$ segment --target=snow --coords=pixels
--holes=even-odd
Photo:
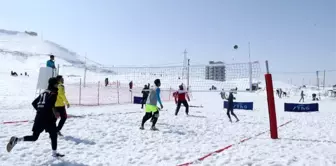
[[[303,89],[308,96],[305,102],[310,102],[309,94],[314,93],[321,93],[322,100],[318,101],[320,108],[320,112],[302,113],[284,112],[284,102],[294,103],[299,101],[300,88],[277,81],[273,82],[275,88],[280,88],[289,92],[289,97],[281,98],[276,98],[276,108],[278,125],[287,124],[278,129],[279,139],[274,140],[270,139],[269,128],[269,122],[266,93],[264,89],[254,93],[244,92],[239,92],[235,96],[238,101],[245,101],[254,102],[254,111],[234,110],[241,122],[230,123],[223,108],[223,101],[220,97],[219,92],[193,92],[190,104],[196,106],[203,105],[203,108],[190,107],[190,116],[186,116],[182,107],[178,116],[174,116],[176,104],[167,100],[168,95],[163,103],[165,108],[161,111],[157,126],[160,131],[153,131],[149,130],[151,122],[147,122],[144,130],[139,130],[144,111],[140,109],[140,105],[129,104],[105,106],[83,106],[71,107],[67,110],[69,117],[62,131],[65,136],[58,139],[58,151],[67,155],[61,159],[55,159],[51,157],[51,148],[49,135],[43,132],[35,143],[21,142],[16,145],[11,153],[7,153],[5,148],[11,136],[23,136],[31,134],[31,130],[35,113],[30,104],[34,97],[37,77],[39,67],[45,65],[46,56],[41,55],[28,57],[9,54],[0,54],[0,166],[7,166],[18,165],[22,166],[31,165],[108,166],[136,165],[141,166],[171,166],[196,161],[193,165],[214,166],[228,165],[275,166],[299,166],[303,165],[322,166],[336,165],[336,122],[335,99],[323,96],[324,92],[312,86]],[[83,75],[83,69],[72,65],[62,72],[66,75],[79,75],[79,77],[67,77],[67,91],[71,104],[78,100],[77,95],[78,81]],[[85,102],[93,102],[96,98],[96,83],[106,77],[106,73],[100,73],[88,71],[88,87],[84,92]],[[102,96],[109,94],[111,98],[103,98],[102,102],[109,103],[114,102],[116,97],[111,94],[117,93],[112,87],[104,89]],[[9,76],[10,70],[15,70],[19,73],[27,71],[30,77],[19,76],[15,77]],[[229,146],[229,148],[206,158],[202,161],[197,161],[197,159],[215,151]],[[165,87],[176,86],[177,80],[166,79],[162,83]],[[126,87],[129,76],[125,75],[114,76],[114,79],[123,81]],[[73,64],[66,60],[71,55],[65,55],[64,59],[57,59],[57,63],[68,65]],[[39,40],[26,36],[18,36],[7,39],[30,40]],[[129,91],[120,91],[124,94],[122,100],[130,98]],[[205,81],[202,83],[209,86],[215,82]],[[229,83],[240,85],[239,79]],[[29,121],[7,124],[3,122],[22,121]],[[261,79],[261,86],[264,87],[265,83]],[[29,47],[21,50],[27,52]],[[7,44],[6,48],[14,49]],[[148,79],[144,79],[147,83]]]
[[[40,139],[34,143],[24,142],[17,145],[10,154],[4,151],[6,144],[11,135],[22,136],[29,134],[33,123],[1,124],[0,133],[0,149],[3,149],[0,157],[3,165],[39,165],[43,164],[50,165],[175,165],[192,161],[213,151],[235,143],[233,147],[216,155],[211,156],[198,165],[336,165],[336,135],[335,124],[336,112],[329,108],[335,108],[336,104],[333,100],[327,100],[320,101],[320,112],[314,113],[293,113],[283,112],[283,103],[299,100],[296,96],[290,98],[276,99],[278,124],[293,121],[279,129],[279,140],[270,140],[268,132],[256,137],[252,136],[270,129],[265,94],[237,93],[236,98],[241,101],[253,101],[255,105],[255,111],[235,110],[241,122],[230,124],[222,107],[222,101],[217,93],[207,92],[193,93],[194,98],[190,105],[203,105],[205,108],[190,108],[190,117],[186,116],[182,107],[178,116],[174,116],[175,103],[163,103],[167,111],[161,111],[157,126],[161,131],[149,131],[150,121],[146,125],[146,131],[138,130],[144,113],[139,109],[139,105],[124,105],[93,107],[85,107],[69,108],[68,114],[84,117],[68,118],[63,131],[65,138],[59,138],[59,151],[67,155],[61,161],[50,158],[50,141],[47,133],[41,134]],[[1,121],[26,120],[32,120],[35,112],[31,109],[1,110]],[[249,137],[253,137],[252,139],[240,144],[236,142]]]

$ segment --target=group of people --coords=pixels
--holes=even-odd
[[[18,76],[18,73],[14,71],[11,71],[11,76],[15,76],[14,77]],[[24,74],[25,76],[29,77],[28,73],[26,71]],[[20,75],[22,76],[23,74],[21,73]]]
[[[142,120],[142,122],[140,128],[142,130],[144,130],[144,125],[150,118],[152,123],[151,130],[158,130],[155,126],[159,116],[159,110],[163,109],[163,107],[160,95],[160,89],[161,83],[160,79],[156,79],[154,82],[154,86],[150,87],[150,84],[144,86],[144,89],[142,90],[143,96],[141,108],[143,109],[145,104],[145,114]],[[175,112],[176,117],[177,116],[179,111],[182,104],[185,106],[187,116],[189,113],[189,105],[187,101],[191,101],[190,100],[187,89],[185,88],[183,84],[182,84],[180,85],[179,86],[179,90],[173,93],[173,96],[177,105]],[[161,107],[157,107],[157,103],[159,103]]]
[[[48,132],[50,136],[52,149],[52,157],[63,157],[64,155],[57,152],[57,137],[62,136],[61,130],[67,118],[66,107],[69,108],[70,106],[65,94],[64,85],[64,80],[62,76],[58,75],[57,77],[53,77],[48,80],[48,85],[47,89],[36,98],[32,103],[32,106],[36,109],[36,114],[32,130],[33,134],[22,137],[17,137],[15,136],[11,137],[9,142],[7,145],[7,151],[10,152],[17,143],[25,141],[35,141],[39,138],[40,134],[44,131]],[[60,120],[57,126],[56,122],[59,117],[60,117]]]
[[[150,118],[152,123],[151,130],[159,130],[154,126],[157,122],[159,115],[159,111],[164,108],[163,107],[162,102],[160,96],[160,88],[161,84],[160,79],[156,79],[154,82],[154,86],[150,87],[150,84],[144,86],[143,90],[142,91],[143,97],[141,107],[143,109],[145,104],[145,114],[142,119],[142,122],[140,128],[142,130],[144,130],[144,125]],[[185,106],[186,115],[189,115],[189,107],[188,100],[190,103],[190,98],[188,94],[188,89],[182,84],[181,84],[176,92],[173,93],[174,100],[176,105],[175,116],[177,116],[179,112],[180,108],[182,104]],[[229,119],[230,122],[232,122],[231,115],[236,118],[236,122],[240,121],[234,112],[234,105],[233,100],[235,100],[235,97],[233,96],[233,92],[230,92],[228,98],[225,97],[225,92],[221,93],[223,99],[227,99],[228,101],[227,115]],[[157,107],[158,102],[160,105],[160,107]]]
[[[277,88],[279,89],[276,89],[277,96],[280,98],[285,97],[287,97],[287,92],[283,91],[281,88]]]
[[[281,90],[283,89],[280,88],[278,89],[276,89],[277,96],[280,98],[283,97],[287,97],[287,93]],[[302,89],[300,93],[300,98],[299,102],[303,102],[305,101],[305,97],[306,95]],[[312,93],[312,101],[319,101],[319,98],[318,98],[316,93]]]
[[[48,80],[48,88],[35,99],[32,104],[36,111],[34,122],[32,129],[33,134],[22,137],[12,136],[7,146],[7,151],[10,152],[17,143],[25,141],[36,141],[44,130],[49,133],[51,141],[52,153],[52,157],[63,157],[64,155],[57,152],[57,140],[58,136],[63,136],[61,130],[67,118],[66,107],[69,109],[70,105],[65,95],[63,76],[59,75]],[[156,79],[153,86],[150,87],[150,84],[146,85],[143,90],[143,100],[141,108],[145,108],[145,114],[142,119],[140,129],[143,130],[145,124],[150,118],[152,123],[151,130],[158,130],[155,126],[159,117],[159,112],[163,107],[160,95],[161,91],[160,89],[161,83],[160,79]],[[186,114],[189,115],[189,104],[190,98],[188,94],[188,89],[182,83],[176,92],[173,93],[176,105],[175,115],[178,115],[182,103],[185,107]],[[231,122],[230,112],[239,122],[239,120],[233,111],[233,102],[234,98],[231,92],[228,97],[229,105],[227,112],[227,114]],[[54,56],[51,54],[50,59],[47,63],[47,67],[55,69]],[[130,82],[130,88],[131,90],[134,82]],[[60,120],[57,126],[57,120],[60,116]],[[156,105],[159,104],[159,107]]]

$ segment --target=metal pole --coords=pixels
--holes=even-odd
[[[58,76],[59,74],[60,64],[58,64],[57,73]]]
[[[84,85],[83,83],[84,87],[86,87],[86,79],[87,65],[87,58],[85,53],[85,58],[84,71]]]
[[[269,73],[270,75],[269,70],[268,60],[265,61],[266,67],[266,72],[268,75]]]
[[[172,88],[170,86],[169,92],[169,96],[168,101],[170,101],[171,97],[171,92]]]
[[[131,91],[131,103],[133,103],[133,90],[131,89],[130,93]]]
[[[316,71],[316,77],[317,81],[316,79],[317,82],[316,82],[318,90],[319,90],[319,71]]]
[[[79,90],[79,105],[81,105],[81,89],[82,83],[82,79],[80,77]]]
[[[249,82],[250,88],[249,86],[251,93],[252,91],[252,68],[251,55],[250,46],[250,42],[248,42],[249,56]]]
[[[100,99],[99,101],[100,95],[100,81],[98,81],[98,105],[100,105]]]
[[[189,90],[190,84],[189,86],[190,82],[190,59],[188,59],[188,63],[187,74],[187,92]]]
[[[324,70],[323,79],[323,89],[325,89],[325,78],[326,70]]]
[[[119,80],[117,80],[117,90],[118,100],[118,104],[120,104],[120,99],[119,94],[120,96],[119,89],[119,85],[120,87]]]

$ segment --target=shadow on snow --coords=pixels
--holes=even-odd
[[[76,143],[74,144],[78,144],[82,143],[88,145],[95,145],[96,143],[92,141],[88,140],[80,139],[81,138],[76,138],[72,136],[64,136],[64,139],[67,141],[72,141]]]

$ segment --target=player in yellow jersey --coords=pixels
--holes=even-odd
[[[58,86],[58,92],[57,99],[55,105],[55,111],[58,116],[60,116],[61,119],[60,120],[57,127],[58,133],[58,135],[63,136],[60,132],[67,118],[66,107],[66,105],[68,109],[70,106],[70,105],[67,99],[65,94],[64,81],[63,77],[60,75],[56,77],[58,81],[59,85]]]

